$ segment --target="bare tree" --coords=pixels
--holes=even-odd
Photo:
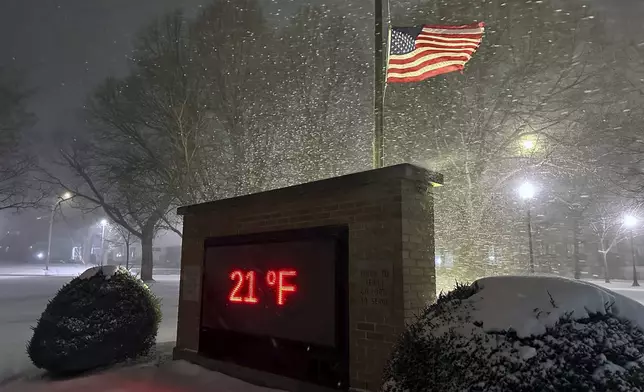
[[[482,260],[486,258],[487,249],[510,237],[519,240],[514,224],[517,219],[514,206],[518,201],[515,193],[520,181],[528,179],[538,183],[547,171],[561,172],[559,161],[568,156],[567,149],[560,141],[575,135],[580,129],[574,122],[585,105],[597,97],[589,87],[601,68],[594,56],[595,48],[585,38],[597,20],[589,19],[586,9],[575,2],[567,6],[565,12],[557,12],[555,4],[545,3],[535,7],[531,3],[492,1],[473,8],[469,2],[457,1],[439,9],[426,10],[445,23],[461,23],[465,21],[493,19],[495,23],[488,27],[483,44],[468,66],[463,76],[455,74],[442,76],[417,85],[392,85],[388,87],[389,107],[386,127],[390,134],[389,154],[406,161],[418,162],[445,174],[446,186],[436,193],[437,246],[447,248],[458,255],[457,260],[464,275],[472,278],[485,273]],[[509,261],[517,261],[516,253],[506,252]],[[452,20],[457,14],[460,20]]]
[[[123,150],[123,146],[114,145],[112,149],[86,142],[82,143],[78,140],[65,149],[61,149],[59,166],[64,167],[74,177],[59,176],[46,169],[41,170],[46,173],[45,181],[62,189],[66,189],[74,195],[75,207],[87,210],[102,209],[109,219],[129,232],[140,241],[142,247],[141,278],[145,280],[152,280],[153,258],[152,248],[154,236],[160,223],[171,207],[171,196],[157,191],[160,187],[151,182],[148,188],[144,183],[152,179],[142,176],[139,170],[128,171],[119,153]]]
[[[28,174],[33,168],[33,160],[28,151],[23,131],[33,122],[34,116],[26,110],[26,102],[29,96],[18,73],[8,69],[0,67],[0,210],[7,209],[18,209],[36,206],[38,201],[42,198],[42,193],[30,188]]]
[[[256,0],[232,1],[221,0],[215,2],[198,16],[192,28],[195,44],[196,61],[205,80],[209,99],[207,105],[210,134],[206,134],[200,148],[210,151],[202,154],[210,159],[203,167],[208,168],[207,178],[218,185],[211,188],[214,197],[248,193],[315,179],[356,169],[367,160],[367,153],[360,159],[355,149],[369,136],[362,120],[369,114],[359,112],[370,106],[359,103],[368,93],[366,69],[360,59],[365,54],[353,47],[358,36],[345,17],[332,13],[328,7],[302,7],[291,19],[289,24],[274,32],[264,19]]]
[[[600,201],[595,204],[592,218],[590,221],[590,227],[593,233],[597,236],[599,243],[599,251],[602,255],[605,282],[610,283],[607,255],[616,245],[628,238],[628,231],[623,222],[624,215],[634,207],[616,198],[611,199],[605,199]]]
[[[131,246],[136,242],[137,238],[133,235],[131,231],[120,225],[110,225],[108,233],[106,242],[109,243],[111,247],[116,248],[122,248],[122,250],[125,255],[125,268],[128,269],[130,268]]]
[[[202,154],[205,158],[202,168],[206,173],[202,176],[211,184],[209,199],[254,192],[270,188],[275,180],[281,178],[279,171],[274,169],[280,157],[276,153],[276,118],[272,89],[276,73],[273,34],[269,28],[257,0],[243,0],[239,1],[217,0],[199,14],[193,24],[191,30],[194,41],[194,55],[198,74],[205,82],[204,89],[207,99],[205,106],[209,120],[208,129],[201,142]]]
[[[206,85],[196,70],[190,26],[181,13],[173,13],[152,24],[141,33],[135,47],[130,75],[122,80],[107,80],[97,91],[88,106],[91,118],[102,127],[101,145],[113,146],[125,145],[130,146],[118,155],[120,172],[136,173],[142,186],[153,187],[157,193],[169,196],[162,199],[164,203],[176,204],[199,200],[205,197],[203,170],[209,162],[203,162],[204,154],[208,152],[203,135],[207,132],[207,105],[209,98],[206,93]],[[169,205],[158,205],[158,210],[167,210]]]
[[[108,79],[95,90],[87,104],[88,127],[86,132],[75,136],[73,142],[61,149],[60,162],[73,176],[73,181],[63,181],[64,176],[49,174],[50,180],[74,193],[77,198],[104,210],[110,219],[140,240],[142,248],[142,264],[141,277],[145,280],[152,279],[153,264],[152,245],[155,234],[160,224],[169,224],[165,216],[181,201],[198,199],[200,188],[193,186],[195,179],[193,167],[197,149],[199,132],[203,126],[205,117],[198,80],[191,71],[190,38],[186,22],[180,13],[173,13],[153,23],[141,33],[136,43],[129,76],[121,80]],[[166,226],[180,234],[174,226]]]
[[[371,129],[370,118],[371,108],[370,93],[369,55],[355,47],[355,43],[361,40],[360,34],[351,24],[349,18],[330,7],[306,5],[301,7],[280,34],[277,49],[281,55],[278,59],[280,84],[276,86],[277,102],[281,120],[284,156],[288,157],[287,166],[297,182],[313,180],[367,167],[369,154],[367,150],[359,151],[360,146],[367,147]]]
[[[604,181],[610,184],[613,193],[619,193],[622,197],[644,203],[641,195],[644,188],[644,143],[641,136],[643,129],[641,120],[644,114],[644,45],[637,39],[643,30],[641,25],[626,26],[622,34],[613,31],[611,40],[604,34],[594,34],[593,39],[595,43],[601,45],[603,52],[602,57],[610,66],[605,68],[595,84],[594,89],[601,92],[601,99],[585,109],[578,119],[580,126],[584,129],[583,136],[585,140],[584,148],[591,153],[592,158],[596,165],[601,167]]]

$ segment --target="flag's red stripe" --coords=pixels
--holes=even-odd
[[[439,37],[429,36],[418,36],[416,41],[431,41],[436,42],[442,44],[454,44],[475,45],[479,45],[481,41],[480,39],[475,41],[470,40],[458,39],[444,39]]]
[[[398,59],[395,61],[390,61],[390,65],[400,65],[404,66],[415,62],[419,60],[423,61],[435,60],[426,56],[418,56],[413,61],[403,60]],[[453,59],[459,59],[463,58],[468,60],[464,61],[470,61],[466,55],[458,53],[452,54],[446,54],[441,51],[441,56],[435,59],[447,59],[445,58]],[[422,58],[428,58],[425,60]],[[400,69],[399,67],[394,69]]]
[[[396,74],[396,75],[400,74],[411,73],[420,70],[425,67],[429,65],[435,64],[448,61],[462,61],[467,62],[469,59],[465,56],[445,56],[433,59],[429,59],[415,66],[402,69],[395,68],[391,68],[388,70],[388,74]]]
[[[409,76],[405,77],[404,75],[399,76],[397,75],[388,76],[387,81],[389,83],[394,83],[417,82],[422,81],[429,78],[443,74],[456,71],[462,71],[464,67],[461,65],[451,65],[432,70],[417,76]]]
[[[444,39],[446,40],[450,38],[457,39],[461,38],[462,40],[463,38],[470,39],[475,39],[481,41],[482,39],[482,34],[456,34],[444,35],[433,33],[420,33],[418,37],[419,38],[429,38]]]
[[[405,64],[413,62],[421,58],[426,57],[433,54],[443,54],[447,53],[443,50],[428,50],[419,53],[409,58],[403,59],[396,58],[392,56],[389,60],[389,64]],[[471,54],[464,51],[460,52],[454,52],[446,55],[450,56],[452,55],[455,56],[461,55],[464,53]]]
[[[440,29],[449,29],[453,30],[460,29],[470,29],[486,27],[484,22],[476,22],[478,23],[474,23],[465,25],[456,25],[458,26],[452,25],[423,25],[423,28]]]
[[[456,50],[469,51],[475,51],[479,46],[475,44],[469,45],[449,46],[443,45],[439,45],[434,43],[416,42],[416,49],[421,48],[432,48],[437,50],[442,49],[452,51]]]

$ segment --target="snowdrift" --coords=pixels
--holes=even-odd
[[[556,277],[531,276],[483,278],[468,286],[460,286],[427,308],[401,337],[386,368],[383,392],[432,391],[644,391],[644,306],[630,299],[593,284]]]

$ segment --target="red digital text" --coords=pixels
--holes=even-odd
[[[254,304],[260,303],[256,295],[258,282],[256,278],[256,271],[233,270],[229,276],[233,284],[228,297],[229,302],[233,303]],[[295,280],[297,277],[297,271],[293,269],[282,269],[280,270],[269,270],[265,275],[265,281],[267,286],[275,291],[275,301],[278,306],[284,306],[287,302],[288,296],[297,293],[297,287]]]

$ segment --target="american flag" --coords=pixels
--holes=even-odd
[[[461,71],[480,45],[484,31],[484,22],[474,24],[457,26],[427,25],[420,27],[393,27],[391,33],[387,75],[387,83],[418,82],[442,74],[455,71]]]

